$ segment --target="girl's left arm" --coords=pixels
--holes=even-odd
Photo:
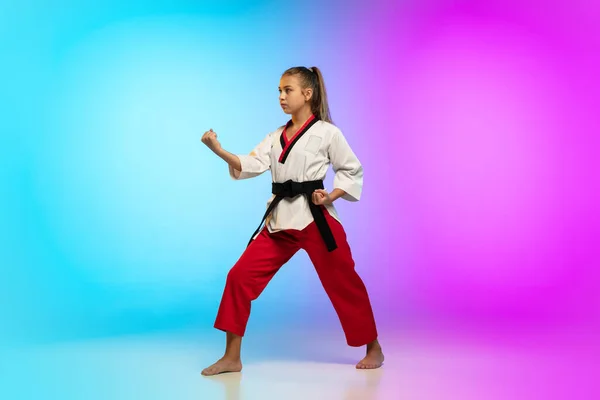
[[[336,129],[333,134],[329,150],[329,157],[335,173],[334,182],[334,189],[329,195],[332,201],[340,197],[349,201],[356,201],[360,200],[363,183],[363,167],[339,129]]]

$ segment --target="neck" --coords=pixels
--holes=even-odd
[[[308,119],[312,114],[310,107],[304,107],[296,113],[292,115],[292,121],[294,126],[302,126]]]

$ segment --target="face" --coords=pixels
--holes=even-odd
[[[279,94],[279,101],[283,111],[287,114],[294,114],[304,107],[309,106],[309,101],[312,95],[312,91],[310,88],[302,89],[298,75],[285,75],[280,79]]]

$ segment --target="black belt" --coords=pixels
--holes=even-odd
[[[275,196],[266,211],[257,230],[253,234],[248,244],[249,245],[260,230],[264,221],[277,205],[283,198],[292,198],[301,195],[306,195],[309,203],[310,210],[319,231],[327,247],[330,252],[336,249],[337,247],[333,234],[326,220],[323,210],[320,206],[314,204],[311,197],[313,192],[318,189],[324,189],[323,180],[300,182],[296,182],[289,180],[283,183],[272,183],[272,192]]]

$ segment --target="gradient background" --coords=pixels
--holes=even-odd
[[[227,272],[238,258],[262,214],[270,186],[270,174],[238,183],[228,177],[226,165],[199,142],[202,133],[212,127],[227,150],[244,154],[287,119],[277,104],[279,76],[290,65],[320,66],[326,80],[333,117],[366,168],[363,198],[359,203],[337,203],[360,272],[366,282],[382,332],[419,331],[497,343],[524,337],[582,338],[597,351],[595,335],[600,324],[600,243],[599,180],[600,116],[597,97],[600,90],[600,6],[589,0],[561,1],[550,6],[540,1],[305,1],[298,3],[267,1],[138,1],[110,2],[3,2],[0,6],[0,117],[0,173],[2,192],[0,203],[0,351],[10,353],[33,346],[187,329],[210,332]],[[254,306],[249,331],[315,326],[339,331],[338,323],[306,254],[300,252],[276,277]]]

